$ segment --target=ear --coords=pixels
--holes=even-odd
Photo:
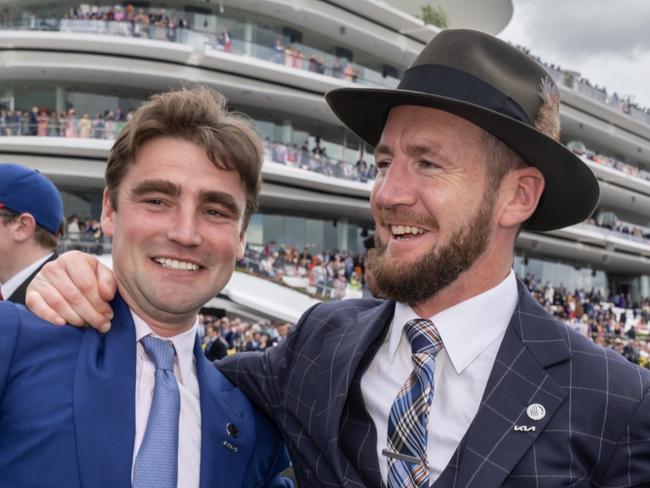
[[[13,233],[14,240],[17,242],[23,242],[31,238],[34,234],[36,226],[37,224],[32,214],[26,213],[21,213],[16,220]]]
[[[112,204],[111,203],[110,194],[108,190],[104,189],[103,195],[102,206],[101,225],[104,235],[111,237],[113,236],[115,228],[115,221],[117,217],[117,213]]]
[[[243,230],[240,232],[239,239],[239,244],[236,256],[237,261],[243,259],[245,252],[246,245],[247,239],[246,232],[247,231]]]
[[[499,224],[504,227],[510,228],[519,226],[529,218],[534,212],[537,207],[545,186],[544,175],[536,168],[528,165],[528,167],[512,170],[505,175],[502,181],[500,193],[505,199],[499,219]]]

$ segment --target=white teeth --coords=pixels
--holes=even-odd
[[[425,232],[423,229],[411,226],[395,225],[390,225],[391,231],[394,235],[398,235],[411,234],[416,235],[421,234]]]
[[[165,268],[178,270],[189,271],[198,271],[199,266],[193,263],[182,261],[175,260],[167,258],[155,258],[154,260]]]

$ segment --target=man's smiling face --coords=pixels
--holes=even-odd
[[[371,206],[377,227],[376,234],[377,254],[372,263],[373,274],[379,288],[389,298],[408,303],[416,303],[431,297],[438,291],[451,283],[483,254],[489,241],[492,225],[492,208],[496,192],[487,179],[487,169],[480,128],[461,118],[436,109],[414,106],[397,106],[390,111],[375,157],[379,172],[371,197]]]
[[[209,158],[204,148],[186,140],[168,137],[158,137],[143,144],[120,184],[115,209],[111,204],[108,192],[104,194],[102,225],[105,234],[113,237],[113,255],[114,269],[120,292],[130,307],[144,319],[156,322],[159,327],[170,329],[177,333],[191,325],[198,310],[224,287],[232,275],[236,261],[243,256],[245,241],[242,222],[246,200],[246,193],[238,172],[218,168]]]

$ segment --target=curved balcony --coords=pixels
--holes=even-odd
[[[250,25],[231,19],[222,19],[222,23],[225,27],[217,34],[191,29],[188,23],[182,20],[177,22],[175,17],[166,17],[165,22],[150,23],[146,16],[120,20],[114,17],[110,19],[87,19],[47,17],[43,19],[33,16],[28,21],[8,22],[2,26],[2,30],[23,30],[116,36],[176,43],[189,46],[196,50],[215,50],[272,62],[288,67],[311,72],[372,87],[396,87],[399,81],[397,77],[389,75],[358,63],[354,63],[341,56],[336,56],[323,50],[294,41],[274,31]],[[242,37],[258,37],[274,39],[266,45],[235,37],[231,32],[242,33]],[[397,76],[397,70],[392,68]]]

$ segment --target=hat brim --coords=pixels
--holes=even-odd
[[[326,93],[327,103],[340,120],[364,141],[374,147],[379,141],[390,109],[399,105],[415,105],[439,109],[461,117],[481,127],[505,143],[520,155],[525,162],[539,169],[545,177],[545,189],[535,212],[523,226],[528,229],[540,231],[557,229],[584,221],[592,215],[598,202],[600,190],[597,179],[589,167],[576,155],[559,143],[528,125],[505,115],[478,105],[455,99],[406,90],[339,88]]]

